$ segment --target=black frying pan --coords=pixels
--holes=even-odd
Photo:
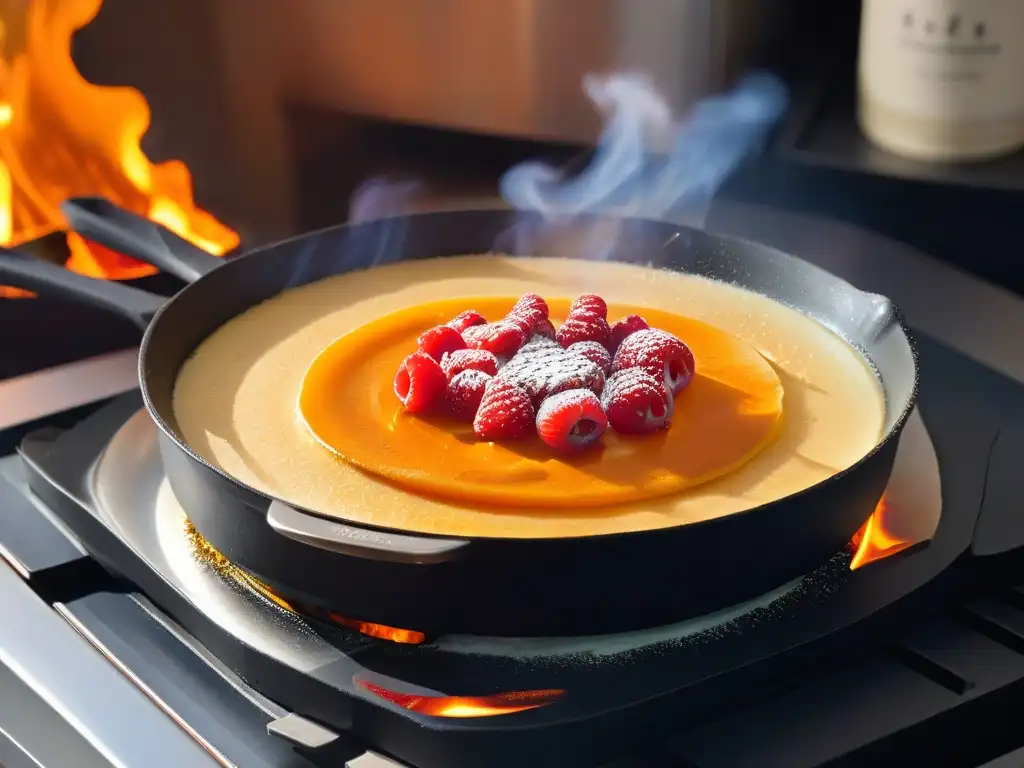
[[[880,445],[855,466],[802,492],[750,510],[702,522],[643,532],[558,539],[450,538],[342,524],[266,496],[204,462],[181,438],[172,409],[172,391],[178,370],[192,351],[222,323],[287,288],[368,265],[359,257],[381,259],[380,245],[390,243],[386,258],[410,259],[486,252],[511,231],[519,235],[503,247],[522,254],[585,257],[585,253],[565,253],[546,239],[539,218],[497,210],[441,212],[321,230],[226,261],[210,256],[162,228],[97,199],[77,199],[63,209],[75,229],[85,237],[155,265],[192,283],[169,301],[125,285],[84,278],[50,264],[9,253],[0,258],[0,281],[41,292],[55,291],[117,311],[146,330],[140,353],[140,384],[149,413],[158,426],[163,462],[173,491],[202,535],[219,551],[293,602],[332,609],[350,618],[435,634],[445,632],[514,636],[571,635],[623,631],[680,621],[756,597],[809,572],[843,549],[873,511],[888,482],[900,434],[917,394],[917,364],[908,336],[889,300],[863,292],[825,271],[763,245],[713,235],[668,223],[639,220],[624,221],[610,259],[694,273],[745,287],[796,308],[832,327],[863,353],[876,368],[887,398],[887,433]],[[575,226],[601,221],[584,217]]]

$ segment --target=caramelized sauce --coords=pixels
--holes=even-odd
[[[686,341],[697,359],[697,376],[677,398],[670,428],[650,435],[619,435],[608,429],[599,444],[576,456],[558,455],[538,438],[492,444],[475,438],[471,426],[442,418],[425,418],[407,413],[392,391],[394,374],[403,358],[415,350],[419,334],[471,307],[493,322],[506,315],[517,296],[445,300],[417,305],[378,319],[334,341],[315,359],[303,381],[298,408],[312,433],[340,458],[411,492],[422,492],[464,504],[578,508],[635,501],[669,494],[700,485],[745,464],[773,440],[782,412],[784,388],[769,363],[747,344],[704,323],[669,313],[628,305],[609,306],[610,321],[632,313],[645,314],[649,323]],[[572,298],[547,299],[556,326],[564,320]]]

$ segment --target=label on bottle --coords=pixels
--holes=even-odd
[[[873,100],[900,113],[949,122],[974,122],[1024,117],[1024,0],[863,0],[859,66],[862,86]]]

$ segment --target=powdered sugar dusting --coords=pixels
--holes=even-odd
[[[598,366],[586,358],[562,348],[544,337],[535,337],[515,355],[500,370],[496,380],[512,383],[526,391],[535,405],[539,405],[547,396],[570,389],[588,389],[600,395],[604,385],[604,375]]]
[[[534,348],[552,347],[556,347],[560,348],[560,346],[554,338],[546,335],[547,334],[535,333],[523,347],[523,350]]]
[[[449,389],[456,389],[460,388],[473,389],[486,387],[487,382],[493,377],[486,372],[476,369],[466,369],[455,375],[449,385]]]
[[[568,347],[568,351],[585,357],[599,367],[605,375],[610,374],[612,359],[607,349],[601,344],[595,341],[581,341],[573,344]]]

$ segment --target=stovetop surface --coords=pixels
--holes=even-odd
[[[982,499],[1007,501],[1006,487],[987,484],[988,458],[1002,428],[999,413],[1011,405],[1000,398],[1021,395],[1014,386],[1002,391],[1002,379],[924,337],[919,340],[924,378],[941,372],[946,379],[920,402],[925,418],[913,417],[902,445],[914,456],[931,447],[925,425],[931,413],[931,438],[940,457],[961,466],[943,482],[943,521],[930,545],[850,574],[848,555],[836,558],[787,594],[732,621],[690,633],[676,629],[663,638],[591,638],[582,654],[577,641],[544,641],[545,651],[513,643],[513,653],[499,642],[468,638],[442,638],[430,647],[414,648],[368,640],[346,630],[330,631],[299,619],[197,565],[184,534],[184,511],[175,505],[160,471],[153,424],[139,410],[138,394],[121,397],[61,436],[30,436],[22,448],[33,475],[40,466],[64,493],[89,500],[68,512],[60,498],[33,484],[47,503],[96,556],[109,561],[151,599],[183,621],[222,662],[256,682],[258,689],[286,691],[297,683],[270,680],[280,674],[273,666],[257,666],[253,653],[273,657],[286,667],[351,697],[353,678],[404,691],[487,694],[505,690],[563,687],[574,695],[575,706],[561,707],[553,722],[595,717],[611,708],[634,706],[638,696],[661,696],[659,708],[695,726],[750,700],[741,689],[753,680],[767,688],[787,684],[796,666],[775,658],[824,634],[832,654],[860,641],[878,647],[865,619],[901,598],[899,623],[889,616],[887,632],[934,611],[936,597],[925,603],[923,584],[966,595],[974,569],[950,566],[970,545]],[[62,614],[88,637],[108,636],[100,645],[124,644],[117,639],[132,598],[104,590],[58,606]],[[152,576],[153,569],[164,575],[199,611],[250,649],[245,660],[221,637],[190,621],[190,612]],[[91,513],[148,562],[142,569],[130,564],[79,519]],[[274,696],[293,711],[318,713],[309,702],[317,693],[312,689],[289,699]],[[327,699],[328,723],[336,728],[351,716],[341,699]],[[436,761],[436,746],[429,746],[415,765],[446,766],[448,756]],[[928,471],[909,475],[921,498],[929,496]],[[920,673],[917,651],[904,651],[898,663]],[[503,720],[477,719],[458,726],[503,729]],[[997,536],[999,548],[1021,544],[1005,526]],[[801,658],[802,673],[822,662],[835,664],[820,651],[809,661]],[[130,668],[141,677],[153,674],[145,660],[137,659]],[[799,754],[808,766],[824,762],[804,745]],[[515,728],[530,729],[545,721],[520,717]],[[894,478],[904,478],[905,462],[898,458]],[[965,695],[972,686],[962,681],[953,683]],[[146,611],[168,621],[163,613],[143,605]],[[352,729],[363,736],[369,729],[356,723]],[[388,748],[403,757],[402,744]],[[643,725],[654,727],[650,712]]]
[[[927,765],[979,766],[1022,746],[1012,724],[1012,708],[1024,694],[1024,589],[1024,575],[1014,557],[1000,553],[1024,542],[1020,530],[1000,524],[992,511],[1020,486],[1013,467],[1023,440],[1024,355],[1006,346],[1014,322],[1024,321],[1021,302],[944,270],[935,281],[913,263],[918,255],[896,247],[889,283],[906,280],[898,291],[879,284],[864,255],[878,252],[880,241],[852,242],[829,231],[830,253],[819,260],[863,287],[893,294],[920,337],[923,388],[936,381],[930,403],[922,397],[925,421],[930,410],[948,426],[944,439],[932,430],[943,472],[944,502],[952,487],[981,512],[974,543],[987,557],[983,568],[960,564],[946,570],[941,599],[930,601],[911,628],[821,659],[799,676],[780,679],[744,698],[744,705],[713,717],[691,714],[658,739],[641,738],[610,764],[620,768],[651,766],[802,766],[878,764],[910,750]],[[73,626],[181,722],[177,725],[140,715],[138,727],[164,746],[145,764],[200,765],[212,753],[235,765],[339,765],[351,758],[357,768],[368,766],[364,743],[355,743],[344,733],[319,751],[295,752],[286,740],[266,735],[266,724],[287,719],[288,710],[256,693],[129,584],[117,582],[100,570],[55,520],[26,499],[24,469],[16,459],[0,460],[0,542],[29,578],[31,590],[0,567],[0,600],[21,616],[49,603]],[[83,713],[77,731],[105,744],[111,754],[129,755],[133,748],[95,713]],[[757,231],[767,220],[746,215],[744,233],[807,256],[807,250],[780,241],[795,234],[813,238],[804,228],[785,228],[770,238]],[[948,290],[959,296],[965,319],[944,328],[934,300]],[[116,717],[120,706],[142,711],[126,687],[119,703],[109,674],[103,683],[112,696],[108,717]],[[57,640],[51,623],[43,636],[33,636],[37,658]],[[971,325],[981,313],[1006,331],[980,334]],[[176,739],[182,728],[194,730],[205,751],[189,753],[192,738]],[[0,649],[16,638],[0,629]],[[69,710],[86,706],[80,694]],[[701,650],[713,659],[714,643]],[[27,653],[25,631],[18,647]],[[61,689],[59,674],[48,684]]]

